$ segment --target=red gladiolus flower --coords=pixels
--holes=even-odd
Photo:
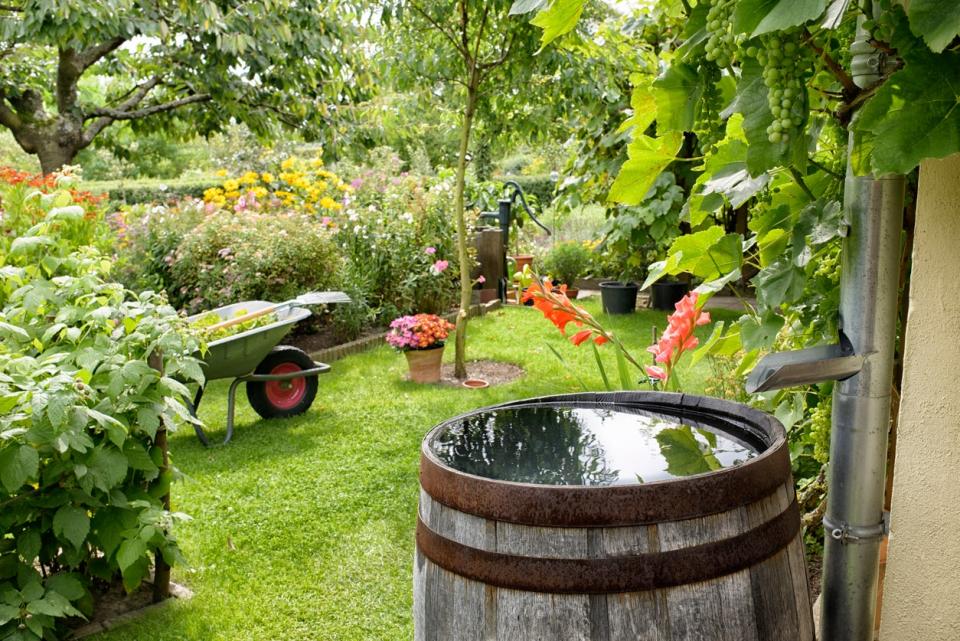
[[[646,368],[647,373],[651,378],[667,382],[674,367],[684,352],[696,348],[700,341],[693,334],[697,326],[704,325],[712,321],[709,312],[704,312],[697,308],[698,293],[692,292],[675,304],[675,311],[668,319],[668,326],[657,343],[646,350],[654,355],[655,362],[664,366],[650,366]]]

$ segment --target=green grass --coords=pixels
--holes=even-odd
[[[174,508],[194,517],[178,529],[178,536],[192,567],[175,569],[174,579],[196,591],[193,600],[176,603],[131,624],[95,638],[99,641],[321,640],[326,641],[401,640],[412,638],[412,580],[413,534],[418,492],[417,469],[420,440],[433,425],[459,412],[506,400],[582,389],[574,376],[566,372],[546,346],[551,343],[593,390],[602,388],[588,347],[574,348],[536,310],[509,308],[470,323],[467,356],[520,363],[527,375],[514,383],[479,391],[416,385],[404,381],[406,359],[385,347],[336,362],[331,373],[323,377],[317,400],[308,414],[291,420],[260,421],[243,399],[239,406],[234,442],[225,447],[204,449],[187,429],[170,439],[175,462],[187,478],[173,487]],[[651,324],[664,325],[665,314],[643,311],[627,317],[611,318],[609,324],[640,355],[649,341]],[[226,384],[212,384],[199,413],[215,436],[223,436]],[[684,377],[688,392],[700,391],[708,369],[703,362]],[[611,348],[603,347],[612,374],[615,369]],[[596,313],[597,304],[591,300],[586,306]],[[444,360],[452,360],[452,348],[448,348]],[[720,311],[720,319],[734,316]]]

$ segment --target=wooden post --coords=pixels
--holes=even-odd
[[[170,597],[170,568],[158,550],[154,555],[154,575],[152,600],[155,604]],[[169,476],[170,464],[166,429],[162,422],[158,428],[154,442],[155,447],[160,447],[162,454],[162,459],[158,478],[163,479]],[[162,354],[155,352],[149,357],[148,362],[152,368],[162,373],[164,368]],[[168,511],[172,508],[169,488],[167,492],[161,499],[164,509]]]

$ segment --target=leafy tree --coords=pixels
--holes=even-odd
[[[402,0],[384,9],[383,19],[398,27],[394,33],[406,45],[391,49],[398,58],[398,75],[420,82],[431,82],[441,93],[458,85],[461,102],[459,151],[457,159],[454,214],[457,223],[461,287],[460,310],[457,320],[455,375],[459,378],[466,377],[466,332],[472,293],[471,264],[468,254],[468,232],[465,213],[465,182],[471,138],[479,107],[486,93],[498,86],[510,86],[531,63],[530,59],[536,50],[536,32],[523,20],[510,15],[511,2],[504,0]]]
[[[9,129],[23,150],[38,157],[45,174],[67,164],[114,122],[129,122],[136,132],[165,130],[184,120],[200,135],[217,131],[235,118],[262,135],[280,123],[312,136],[337,107],[369,79],[361,64],[352,64],[348,79],[342,68],[358,59],[349,46],[355,20],[349,4],[342,2],[267,0],[253,3],[236,0],[185,0],[175,3],[158,0],[9,0],[0,5],[0,124]]]

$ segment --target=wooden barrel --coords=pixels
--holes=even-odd
[[[503,481],[458,471],[440,461],[432,447],[433,440],[463,416],[438,426],[425,438],[421,454],[421,490],[414,572],[415,641],[813,641],[814,634],[800,526],[784,429],[774,418],[742,405],[690,395],[648,392],[559,395],[482,409],[486,412],[537,402],[547,405],[626,409],[672,418],[687,425],[708,426],[759,441],[759,454],[742,464],[677,480],[613,485],[553,485]]]

